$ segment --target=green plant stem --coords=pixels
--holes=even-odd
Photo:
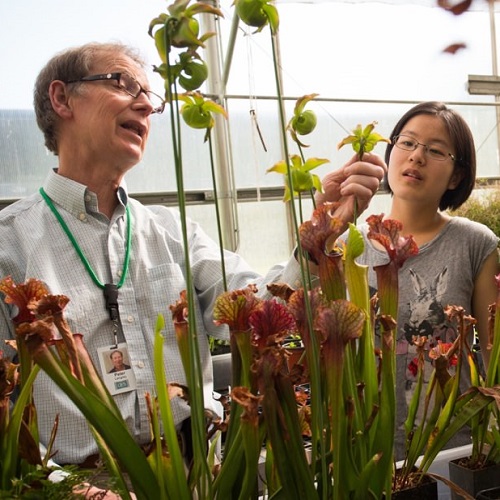
[[[242,418],[241,423],[243,446],[245,453],[245,458],[246,466],[240,493],[239,500],[247,500],[256,494],[258,486],[258,474],[259,458],[262,450],[263,436],[259,425]]]
[[[311,343],[311,351],[308,357],[308,364],[310,372],[311,400],[311,413],[314,417],[311,426],[313,447],[312,445],[312,463],[315,463],[317,455],[320,457],[321,465],[321,473],[322,477],[327,477],[327,465],[324,450],[326,445],[322,436],[322,430],[324,425],[322,408],[321,387],[321,378],[318,361],[319,357],[319,347],[314,340]],[[273,66],[275,74],[275,79],[277,91],[281,133],[283,138],[283,144],[285,159],[287,166],[287,173],[290,184],[292,218],[297,241],[300,249],[300,241],[298,221],[295,204],[293,196],[294,191],[291,170],[290,159],[287,141],[284,104],[281,89],[281,80],[280,76],[275,35],[271,30],[271,39],[273,58]],[[302,282],[304,286],[308,283],[306,269],[306,264],[303,257],[302,251],[298,251]],[[305,304],[308,323],[311,333],[313,330],[313,321],[311,308],[307,293],[305,295]],[[323,498],[326,500],[326,490]],[[314,338],[314,334],[310,337]]]
[[[231,387],[246,387],[252,391],[250,379],[252,355],[252,351],[250,331],[236,331],[234,330],[230,332],[231,352],[231,366],[232,374]],[[243,412],[242,408],[232,397],[230,405],[230,418],[229,427],[226,434],[225,447],[225,453],[235,445],[234,440],[240,431],[240,418]]]
[[[396,365],[395,353],[396,337],[395,331],[398,314],[398,265],[391,260],[387,265],[375,267],[379,289],[380,311],[382,316],[393,319],[395,324],[392,328],[382,332],[381,350],[382,354],[381,385],[379,404],[378,424],[379,428],[374,443],[376,453],[382,452],[379,465],[381,472],[375,479],[373,488],[377,495],[385,489],[386,493],[391,490],[391,484],[393,456],[393,448],[396,424],[395,417],[396,411],[395,389],[396,383],[395,375]]]
[[[490,354],[490,358],[486,376],[486,386],[491,387],[500,383],[500,343],[500,288],[498,289],[496,303],[496,311],[494,323],[494,332],[492,348]]]
[[[169,459],[171,463],[171,467],[167,467],[163,469],[166,473],[168,481],[171,485],[175,485],[175,494],[173,495],[177,499],[187,500],[191,497],[186,478],[184,468],[184,461],[179,446],[175,429],[175,424],[167,388],[167,381],[165,376],[163,350],[163,338],[160,332],[164,327],[164,321],[162,316],[159,315],[155,331],[154,348],[154,365],[158,402],[160,410],[166,442],[168,447]],[[159,449],[157,448],[159,467],[161,467],[161,442]]]
[[[472,418],[470,423],[472,446],[471,457],[471,462],[477,464],[481,462],[489,420],[491,413],[491,408],[487,407],[484,411]],[[468,356],[468,363],[470,370],[471,386],[479,387],[482,384],[478,369],[471,351],[469,349]]]
[[[309,468],[301,435],[294,390],[288,377],[282,377],[279,373],[273,376],[274,362],[266,362],[261,374],[264,388],[266,388],[263,400],[263,410],[264,418],[273,450],[275,462],[277,466],[283,489],[286,498],[302,498],[313,499],[317,497],[312,475]]]
[[[298,198],[298,203],[299,217],[299,221],[301,225],[304,221],[303,211],[302,200],[302,195],[300,191],[297,196]],[[292,201],[293,203],[293,200]]]
[[[221,256],[221,263],[223,283],[224,291],[228,290],[225,264],[224,249],[224,244],[222,236],[222,231],[221,222],[218,193],[217,184],[214,161],[213,149],[212,136],[211,131],[207,131],[211,169],[212,181],[214,195],[216,216],[217,226],[217,231],[219,240],[219,244]]]
[[[243,378],[242,368],[243,364],[242,355],[240,352],[236,335],[231,333],[230,336],[231,360],[231,387],[236,387],[240,386]],[[227,450],[231,450],[234,446],[233,442],[239,432],[240,427],[239,424],[239,418],[242,412],[242,407],[233,399],[231,399],[230,406],[230,416],[229,426],[226,434],[225,447],[225,455]],[[236,332],[234,333],[238,334],[240,333]]]
[[[0,489],[10,491],[12,478],[16,477],[19,448],[19,435],[23,419],[24,408],[29,402],[32,396],[32,387],[39,370],[39,366],[33,366],[30,373],[24,381],[23,385],[7,425],[5,435],[0,435],[1,455],[1,461],[2,467],[0,473],[1,482],[0,483]]]
[[[34,368],[34,363],[25,345],[25,340],[22,336],[18,336],[17,341],[17,348],[19,368],[20,391],[27,379],[30,378],[31,372]],[[36,411],[31,411],[31,410],[24,415],[24,420],[28,427],[31,434],[38,446],[39,440],[39,435]],[[29,398],[26,402],[27,408],[34,408],[33,395],[32,390],[27,396]]]
[[[365,422],[378,400],[377,369],[374,355],[374,328],[371,309],[368,282],[368,266],[359,265],[355,259],[364,252],[364,241],[361,234],[354,224],[350,224],[348,243],[344,266],[349,299],[365,313],[367,319],[364,326],[362,335],[359,341],[355,367],[358,381],[363,381],[364,387],[363,421]]]
[[[237,424],[234,424],[234,435],[230,446],[225,445],[224,458],[221,469],[214,481],[213,486],[213,491],[216,497],[222,499],[234,497],[232,492],[237,490],[241,492],[241,478],[246,469],[245,455],[243,441],[242,429],[238,419]]]
[[[206,459],[207,453],[207,443],[205,433],[204,414],[203,375],[201,368],[201,363],[197,338],[196,311],[194,299],[195,293],[191,272],[187,226],[186,204],[183,174],[181,139],[180,113],[176,85],[171,71],[172,67],[169,58],[171,45],[169,35],[169,29],[165,29],[165,45],[167,49],[167,77],[169,84],[169,95],[171,100],[170,113],[176,177],[179,207],[184,250],[187,299],[188,305],[189,329],[190,361],[186,375],[190,393],[193,452],[194,459],[192,471],[193,481],[197,482],[199,494],[203,497],[206,487],[211,481],[210,473]]]
[[[337,342],[336,348],[330,354],[329,360],[331,363],[327,371],[327,379],[329,390],[329,397],[332,414],[331,421],[332,436],[333,462],[333,498],[338,499],[345,498],[345,491],[348,491],[348,485],[345,484],[345,472],[346,465],[345,460],[347,453],[344,436],[346,436],[346,420],[343,397],[343,368],[344,346]],[[331,358],[335,355],[335,359]]]

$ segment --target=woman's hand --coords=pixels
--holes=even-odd
[[[363,157],[363,161],[359,161],[358,156],[355,156],[341,168],[330,173],[325,176],[322,182],[323,186],[323,193],[316,192],[315,198],[318,205],[327,202],[342,202],[345,206],[344,216],[351,212],[349,219],[353,220],[355,209],[357,216],[367,208],[373,196],[377,191],[384,176],[387,171],[387,166],[380,156],[372,153],[365,153]],[[356,208],[355,205],[354,201],[358,202]]]

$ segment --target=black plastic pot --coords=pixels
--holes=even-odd
[[[496,464],[479,469],[470,469],[459,464],[461,459],[456,459],[449,462],[449,476],[450,480],[471,495],[476,496],[480,491],[500,487],[500,464]],[[452,491],[451,495],[453,500],[459,500],[463,497]],[[484,497],[487,498],[496,498],[494,497]]]
[[[392,492],[392,499],[399,500],[438,500],[438,488],[437,481],[433,477],[424,474],[421,481],[416,485],[403,489],[397,490]]]
[[[401,500],[438,500],[438,494],[437,481],[430,477],[426,476],[423,481],[419,484],[413,487],[407,489],[401,490],[396,491],[392,493],[392,499]]]
[[[496,500],[500,499],[500,486],[498,487],[492,488],[480,491],[475,498],[477,499],[475,500]]]

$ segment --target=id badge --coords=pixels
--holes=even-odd
[[[104,382],[110,393],[114,395],[135,390],[136,388],[136,382],[134,373],[131,364],[126,343],[119,343],[119,344],[107,347],[99,348],[98,353],[99,360]]]

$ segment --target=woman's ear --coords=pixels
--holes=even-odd
[[[49,90],[49,95],[53,109],[61,118],[66,118],[72,115],[72,110],[69,101],[69,95],[65,83],[59,80],[55,80],[50,83]]]
[[[448,187],[449,190],[453,190],[457,188],[457,187],[463,179],[464,178],[464,174],[462,170],[456,168],[453,173],[451,177],[449,182]]]

